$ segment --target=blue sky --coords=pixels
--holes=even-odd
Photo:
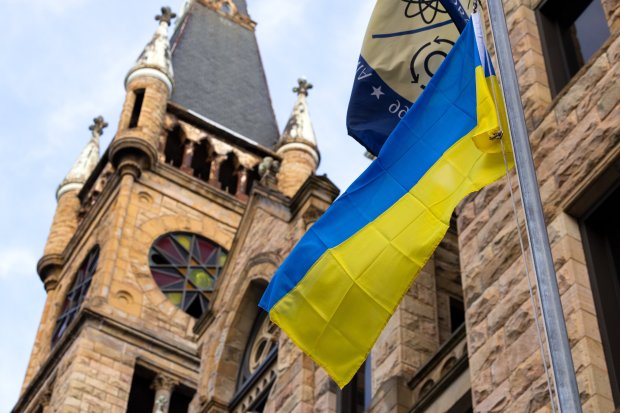
[[[1,115],[0,142],[4,148],[0,153],[0,288],[3,296],[0,305],[0,411],[9,411],[17,399],[44,302],[45,293],[36,273],[36,262],[40,258],[55,208],[55,191],[89,137],[88,127],[95,116],[102,114],[110,124],[103,137],[102,146],[106,147],[114,133],[124,96],[123,81],[125,75],[156,28],[154,17],[162,3],[142,0],[123,1],[67,0],[3,0],[5,34],[0,37],[0,111]],[[374,2],[347,0],[248,0],[251,17],[258,22],[257,34],[278,123],[282,129],[292,108],[295,97],[291,91],[298,77],[305,76],[316,86],[310,93],[309,105],[322,156],[319,173],[326,173],[343,190],[367,165],[362,147],[346,136],[345,113],[362,39]],[[179,10],[183,1],[173,0],[168,3],[175,10]]]

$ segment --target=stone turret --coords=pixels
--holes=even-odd
[[[72,191],[79,191],[82,187],[92,172],[99,161],[100,157],[100,138],[103,131],[108,125],[101,115],[93,120],[95,122],[88,128],[92,131],[91,139],[82,151],[75,163],[65,178],[59,186],[56,195],[58,201],[64,193]]]
[[[75,232],[78,222],[78,213],[80,206],[80,201],[77,195],[95,168],[100,158],[100,147],[99,142],[104,128],[109,126],[100,115],[89,128],[92,133],[91,138],[58,188],[56,195],[58,203],[48,239],[45,246],[44,254],[39,263],[38,268],[39,273],[47,288],[56,282],[54,275],[63,264],[63,252]]]
[[[298,95],[292,112],[277,145],[277,151],[282,157],[282,163],[278,177],[278,187],[285,195],[292,197],[306,180],[310,176],[315,173],[320,161],[320,156],[313,128],[308,109],[307,101],[308,91],[314,86],[304,79],[298,79],[298,86],[292,90]]]
[[[157,142],[162,128],[167,104],[174,88],[174,81],[168,31],[171,22],[176,16],[169,7],[162,7],[162,13],[154,18],[159,21],[159,25],[153,37],[140,55],[135,64],[129,71],[125,80],[126,98],[120,118],[117,134],[110,148],[110,155],[113,163],[118,166],[125,158],[137,164],[140,168],[153,166],[157,159]]]

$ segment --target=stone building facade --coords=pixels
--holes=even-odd
[[[301,79],[295,90],[298,98],[283,133],[278,133],[251,21],[244,0],[192,0],[184,7],[170,41],[167,31],[174,14],[164,7],[156,33],[126,78],[126,99],[113,141],[101,157],[98,140],[107,124],[95,118],[90,141],[57,191],[58,206],[38,270],[48,296],[19,400],[13,412],[401,412],[551,412],[507,179],[466,198],[457,209],[448,234],[399,306],[362,369],[347,388],[341,390],[258,311],[257,303],[270,277],[300,237],[337,197],[339,191],[327,177],[315,175],[320,156],[306,101],[311,85]],[[620,221],[616,215],[620,207],[620,5],[618,0],[575,0],[569,4],[556,0],[504,0],[505,7],[584,411],[617,413],[620,405],[620,334],[617,324],[620,314]]]

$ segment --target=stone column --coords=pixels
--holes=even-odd
[[[187,139],[184,149],[184,153],[180,170],[190,174],[194,172],[193,171],[191,166],[195,147],[195,142]]]
[[[209,184],[215,187],[219,187],[219,180],[218,182],[220,167],[222,163],[226,158],[226,155],[221,155],[215,154],[211,163],[211,169],[209,177]]]
[[[241,167],[237,174],[237,186],[236,197],[244,199],[247,198],[246,192],[248,176],[248,172],[246,168]]]
[[[169,409],[169,405],[173,390],[179,384],[175,380],[167,376],[159,374],[155,378],[151,386],[155,393],[155,401],[153,411],[153,413],[168,413]]]

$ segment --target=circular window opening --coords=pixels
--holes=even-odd
[[[171,302],[191,316],[198,318],[207,310],[217,280],[226,261],[227,251],[218,245],[201,236],[189,233],[176,232],[161,236],[154,242],[149,252],[149,262],[152,275],[155,281],[161,290]]]

